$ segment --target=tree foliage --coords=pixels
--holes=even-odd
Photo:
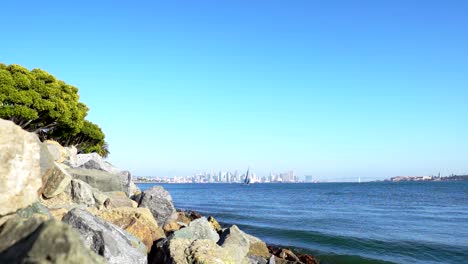
[[[87,106],[79,101],[78,89],[75,87],[57,79],[45,71],[38,69],[29,70],[19,65],[6,65],[0,63],[0,118],[10,120],[22,127],[25,130],[37,133],[41,139],[52,139],[56,140],[65,146],[72,145],[76,145],[80,152],[90,152],[95,151],[101,154],[108,154],[107,146],[104,140],[104,134],[98,126],[84,119],[88,110]]]

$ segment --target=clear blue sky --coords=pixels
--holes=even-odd
[[[259,174],[292,169],[299,175],[313,175],[320,179],[384,178],[399,175],[422,175],[442,173],[468,173],[468,1],[300,1],[246,0],[218,1],[148,1],[8,1],[1,4],[0,61],[7,64],[20,64],[28,68],[41,68],[79,88],[81,100],[91,108],[88,118],[102,127],[110,144],[111,162],[138,175],[188,175],[198,171],[246,169],[249,165]]]

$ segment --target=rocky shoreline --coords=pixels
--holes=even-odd
[[[53,141],[40,142],[36,135],[25,131],[11,122],[0,119],[0,263],[159,263],[187,264],[236,263],[254,264],[281,263],[311,264],[319,262],[312,256],[296,254],[290,250],[268,246],[261,240],[242,231],[235,225],[223,228],[213,216],[205,217],[193,211],[177,211],[168,192],[160,185],[141,192],[133,181],[130,172],[120,170],[105,161],[97,154],[78,154],[75,147],[66,148]]]

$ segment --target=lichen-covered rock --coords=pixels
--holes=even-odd
[[[61,165],[55,162],[54,165],[51,175],[49,176],[43,186],[42,191],[43,196],[47,198],[51,198],[56,196],[60,194],[65,191],[66,188],[70,185],[72,177],[71,177],[65,169],[61,167]]]
[[[41,144],[36,135],[26,132],[12,122],[0,119],[0,216],[16,212],[18,209],[26,207],[37,201],[39,192],[42,185],[42,181],[40,165],[40,154]]]
[[[222,247],[229,251],[235,259],[236,263],[248,263],[247,255],[249,251],[250,245],[249,240],[245,236],[243,232],[235,225],[225,230],[222,235],[218,243]]]
[[[64,147],[61,146],[58,142],[51,140],[47,140],[42,143],[45,144],[48,150],[56,162],[61,163],[66,160],[67,156],[68,156],[67,152]]]
[[[164,243],[158,251],[158,255],[156,259],[151,260],[150,264],[158,264],[160,263],[171,264],[238,264],[228,251],[221,247],[211,240],[203,239],[191,241],[187,239],[179,238],[175,238],[164,242]]]
[[[160,186],[156,186],[144,191],[139,198],[140,198],[137,202],[139,203],[139,207],[142,207],[150,209],[159,226],[164,226],[168,222],[176,218],[176,211],[173,204],[171,195],[164,188]]]
[[[220,238],[218,234],[204,216],[193,221],[186,227],[174,232],[172,235],[172,238],[183,238],[192,241],[199,239],[207,239],[211,240],[216,243]]]
[[[98,216],[104,220],[113,224],[125,230],[139,239],[146,245],[148,253],[150,251],[154,241],[165,237],[163,230],[158,226],[151,213],[148,208],[135,208],[121,207],[97,212],[97,216]]]
[[[54,264],[69,263],[73,264],[90,263],[106,263],[104,259],[90,250],[89,248],[85,246],[78,233],[69,226],[63,223],[57,221],[51,220],[44,222],[39,219],[34,217],[26,219],[16,216],[5,223],[0,232],[0,263],[47,263]]]
[[[42,204],[43,204],[49,209],[53,209],[67,207],[75,207],[76,205],[73,201],[71,193],[72,191],[71,184],[70,184],[66,186],[65,190],[56,196],[55,196],[51,198],[47,198],[43,196],[40,199]]]
[[[53,218],[49,210],[39,201],[37,201],[29,206],[21,209],[16,212],[17,215],[23,218],[29,218],[33,216],[37,216],[39,215],[43,217],[45,219],[49,219]]]
[[[226,250],[219,246],[211,240],[207,239],[200,240],[196,240],[192,242],[188,249],[188,257],[189,263],[200,263],[211,264],[226,263],[238,264],[249,263],[245,261],[239,262]]]
[[[89,246],[92,250],[101,255],[111,264],[130,263],[134,264],[147,263],[147,250],[144,244],[132,235],[118,227],[112,224],[106,222],[87,211],[77,208],[70,210],[63,218],[62,221],[74,227],[80,234],[86,245]]]

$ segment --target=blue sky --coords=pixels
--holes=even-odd
[[[110,145],[110,162],[137,175],[171,176],[191,174],[195,172],[253,168],[260,175],[272,171],[295,170],[298,175],[311,175],[323,180],[377,179],[400,175],[422,175],[442,173],[468,173],[468,2],[464,1],[207,1],[177,1],[27,1],[2,3],[3,26],[0,36],[0,61],[7,64],[19,64],[29,68],[41,68],[78,87],[81,99],[91,109],[87,118],[103,127]]]

